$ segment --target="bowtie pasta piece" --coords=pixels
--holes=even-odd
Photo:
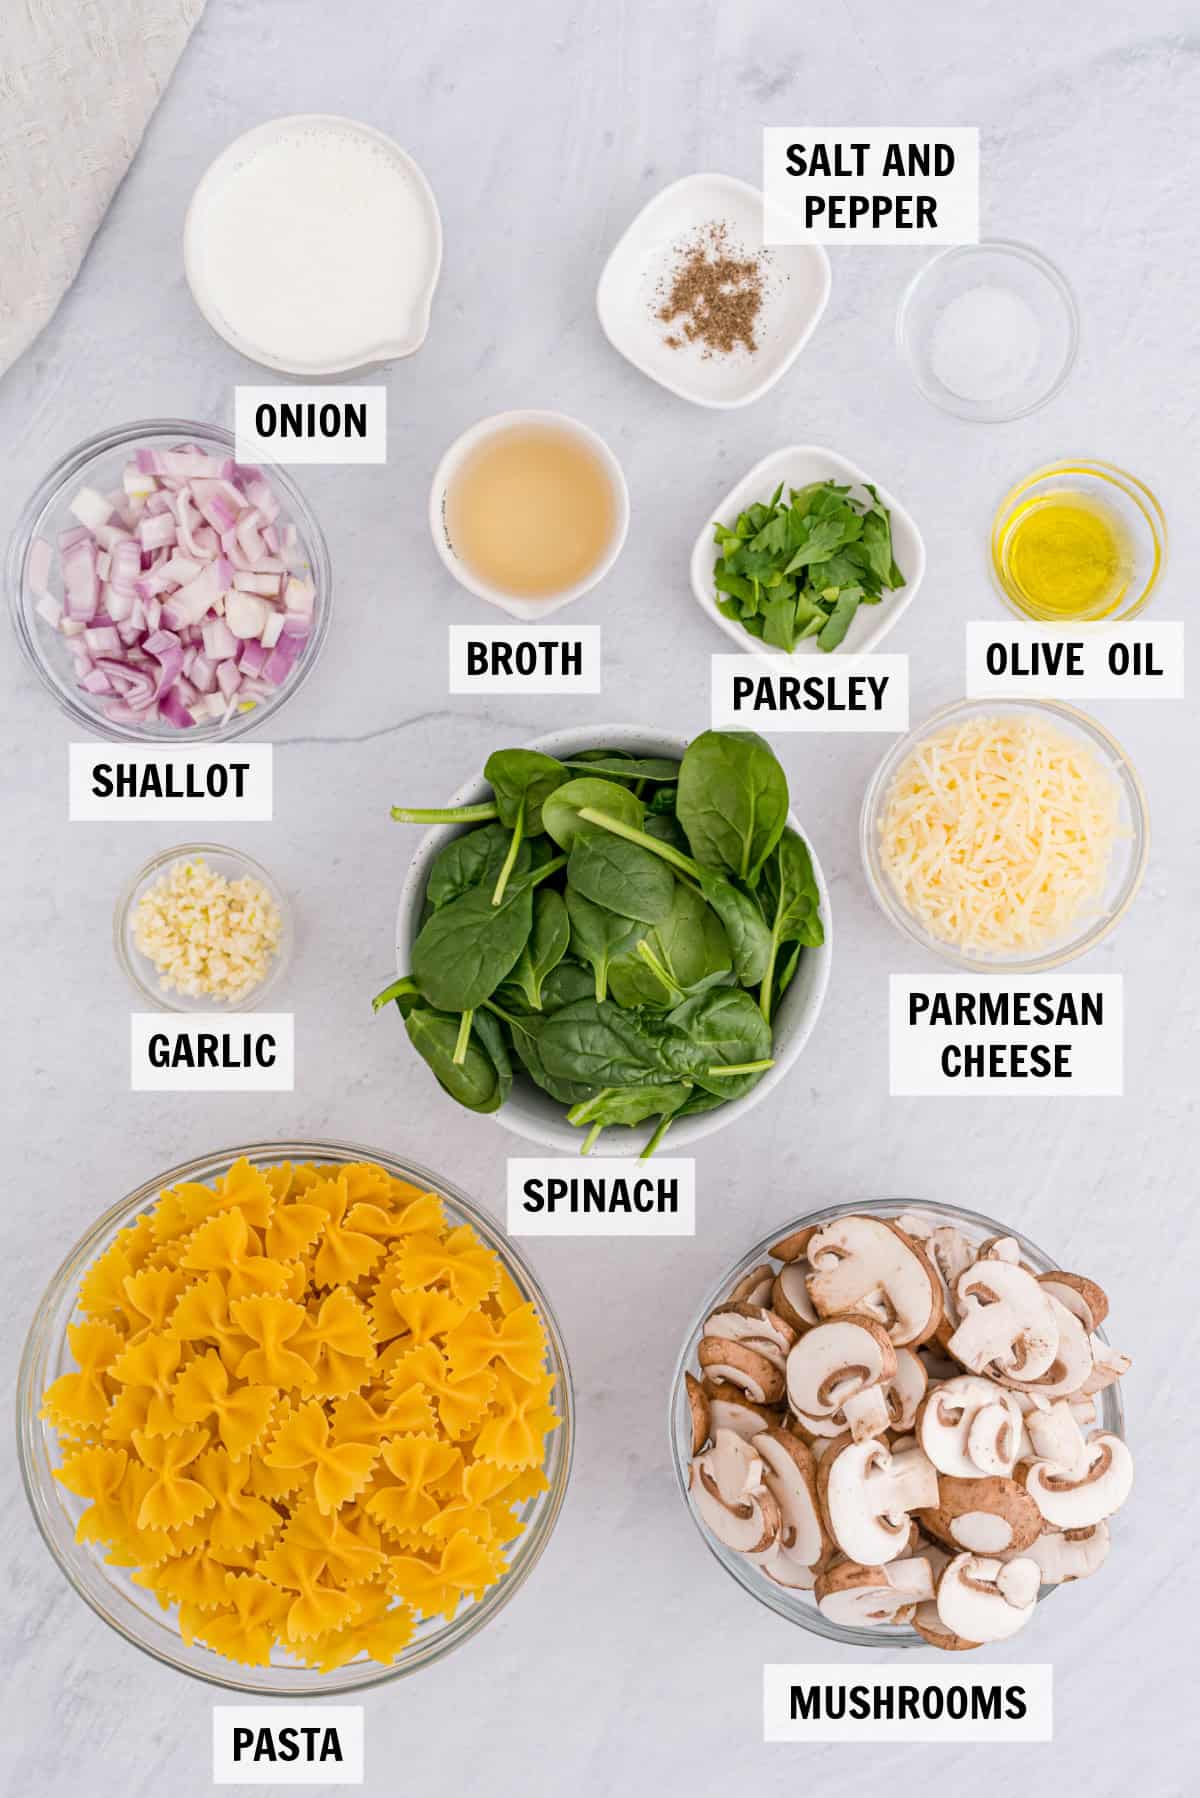
[[[557,1426],[542,1322],[494,1253],[466,1225],[450,1227],[439,1195],[409,1186],[373,1164],[256,1166],[242,1159],[211,1184],[181,1182],[119,1234],[84,1276],[68,1342],[74,1362],[45,1392],[42,1414],[58,1434],[61,1460],[55,1475],[77,1503],[77,1534],[174,1612],[181,1636],[233,1661],[260,1666],[286,1657],[327,1671],[367,1657],[386,1665],[403,1653],[421,1619],[451,1618],[507,1572],[503,1550],[523,1529],[522,1510],[544,1490],[545,1437]]]

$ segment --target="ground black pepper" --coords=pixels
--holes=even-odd
[[[654,307],[656,319],[675,328],[664,337],[668,347],[677,348],[698,341],[706,356],[733,354],[740,345],[753,354],[758,347],[754,330],[763,304],[767,269],[765,255],[745,256],[730,239],[725,222],[713,220],[675,246],[672,272],[657,284]]]

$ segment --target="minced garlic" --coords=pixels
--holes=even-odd
[[[194,998],[210,998],[223,1003],[238,1003],[265,980],[281,939],[282,921],[279,909],[264,885],[249,876],[229,881],[200,858],[177,860],[139,900],[133,914],[133,937],[136,948],[155,964],[161,989]]]

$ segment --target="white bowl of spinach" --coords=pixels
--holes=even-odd
[[[765,1098],[800,1055],[823,1002],[831,960],[829,895],[819,864],[788,804],[786,777],[767,743],[749,733],[707,733],[692,741],[633,725],[563,730],[490,756],[484,772],[435,810],[394,808],[399,822],[433,822],[414,855],[399,901],[396,931],[397,978],[376,999],[377,1010],[395,1003],[411,1042],[448,1095],[472,1110],[493,1113],[519,1136],[560,1151],[623,1155],[681,1151]]]

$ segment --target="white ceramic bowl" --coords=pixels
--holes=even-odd
[[[429,182],[417,162],[392,138],[368,125],[336,114],[293,114],[266,122],[237,137],[209,166],[195,189],[185,219],[183,241],[185,273],[195,304],[214,331],[239,352],[260,365],[297,376],[324,377],[407,357],[419,349],[427,334],[433,297],[441,269],[443,239],[439,210]],[[280,358],[269,343],[248,342],[224,317],[206,273],[206,235],[227,184],[247,158],[278,139],[311,129],[351,135],[391,162],[412,191],[427,234],[427,255],[421,283],[406,314],[398,311],[388,333],[378,340],[354,345],[333,360],[321,359],[305,362]],[[269,256],[271,221],[264,220],[264,254]]]
[[[595,587],[611,571],[628,534],[630,512],[628,491],[621,466],[602,437],[569,415],[537,409],[507,411],[481,420],[453,442],[437,466],[430,494],[429,523],[434,545],[443,564],[464,588],[522,621],[539,622]],[[608,474],[612,491],[614,514],[612,537],[603,557],[584,578],[556,594],[538,598],[521,598],[483,581],[456,550],[447,523],[447,493],[465,459],[485,441],[503,432],[529,425],[552,426],[574,436],[596,456]]]
[[[597,287],[597,309],[602,329],[614,347],[645,375],[684,399],[712,408],[732,408],[749,404],[767,392],[790,367],[811,336],[827,304],[831,286],[830,260],[819,245],[770,246],[768,280],[757,328],[759,348],[755,354],[707,355],[698,344],[669,348],[663,323],[655,317],[657,286],[669,272],[675,246],[716,221],[725,221],[731,238],[744,253],[753,255],[762,249],[762,196],[759,188],[724,174],[704,173],[687,176],[664,189],[638,213],[610,253]]]
[[[739,1118],[769,1095],[783,1080],[804,1049],[819,1014],[829,980],[832,954],[832,925],[829,890],[812,840],[792,811],[788,820],[809,846],[825,935],[823,946],[804,950],[795,979],[780,1001],[775,1018],[774,1065],[744,1097],[671,1125],[663,1153],[681,1153],[699,1140]],[[588,747],[610,747],[638,755],[682,756],[689,740],[671,733],[629,724],[600,724],[551,732],[522,746],[554,756],[570,756]],[[507,1100],[494,1117],[517,1135],[556,1151],[578,1155],[584,1132],[566,1123],[563,1107],[519,1074]],[[396,920],[396,967],[401,976],[409,972],[412,946],[418,931],[430,864],[446,843],[469,826],[443,825],[432,828],[419,844],[402,886]],[[637,1130],[617,1126],[604,1130],[591,1154],[596,1155],[637,1155],[654,1128],[652,1124]],[[465,783],[446,803],[455,806],[478,803],[487,797],[487,784],[479,774]],[[443,1095],[441,1103],[453,1109],[453,1101]]]
[[[746,654],[787,657],[787,651],[752,637],[739,622],[726,618],[717,607],[713,575],[719,555],[712,533],[716,521],[732,528],[740,512],[757,502],[765,503],[781,482],[786,490],[829,479],[854,488],[853,498],[862,505],[869,501],[863,484],[870,479],[890,515],[894,558],[906,577],[904,587],[884,595],[878,605],[860,605],[839,651],[845,653],[863,653],[876,648],[891,631],[912,602],[923,579],[926,563],[925,547],[914,520],[893,493],[858,466],[830,449],[814,445],[795,445],[772,453],[755,465],[715,506],[696,538],[690,565],[693,594],[702,611]],[[798,643],[793,655],[824,655],[813,637]]]

